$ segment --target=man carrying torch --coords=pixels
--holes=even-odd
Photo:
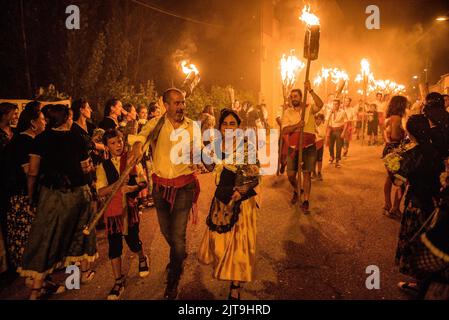
[[[314,170],[317,156],[315,142],[315,115],[323,108],[323,103],[319,96],[311,89],[310,82],[306,80],[305,88],[311,95],[314,101],[314,105],[306,105],[302,103],[303,95],[301,89],[293,89],[290,94],[290,100],[292,108],[285,109],[282,121],[282,135],[289,135],[289,144],[287,162],[287,173],[289,181],[293,188],[293,196],[291,200],[292,205],[296,204],[299,200],[298,191],[298,180],[303,178],[303,183],[302,188],[304,191],[304,200],[300,206],[306,213],[309,209],[309,201],[311,189],[311,172]],[[299,175],[297,180],[299,154],[299,150],[302,150],[302,177]],[[303,134],[303,147],[299,145],[301,131]]]
[[[320,30],[318,17],[310,13],[310,8],[306,6],[303,10],[300,19],[305,22],[307,26],[304,44],[304,56],[307,60],[304,88],[304,96],[299,88],[291,91],[290,98],[293,108],[288,110],[284,115],[283,124],[283,134],[287,133],[292,134],[289,140],[289,144],[294,147],[290,153],[287,162],[287,167],[289,180],[294,189],[291,203],[294,204],[298,202],[298,193],[302,188],[304,191],[304,197],[300,207],[305,213],[309,213],[309,200],[311,188],[311,173],[315,167],[317,153],[315,143],[315,119],[314,115],[320,111],[323,106],[323,102],[313,91],[310,84],[309,77],[311,61],[318,59]],[[314,101],[314,106],[307,104],[307,93],[311,94]],[[296,172],[302,172],[303,176],[299,173],[296,180]]]

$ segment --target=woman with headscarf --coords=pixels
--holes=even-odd
[[[206,222],[207,228],[201,243],[199,255],[200,262],[207,264],[213,263],[214,267],[213,277],[217,279],[230,282],[229,300],[240,300],[240,283],[252,281],[255,261],[256,239],[256,221],[258,209],[254,189],[259,183],[259,167],[254,146],[242,139],[238,141],[234,136],[229,140],[225,138],[225,132],[229,129],[234,130],[238,129],[241,121],[235,111],[228,109],[223,109],[221,113],[218,126],[223,138],[215,140],[215,149],[214,154],[219,155],[211,165],[205,164],[209,169],[214,171],[217,186]]]

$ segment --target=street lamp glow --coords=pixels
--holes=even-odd
[[[436,21],[448,21],[449,19],[449,17],[445,16],[441,16],[441,17],[436,18]]]
[[[416,75],[412,77],[414,78],[412,79],[418,79],[418,76]]]

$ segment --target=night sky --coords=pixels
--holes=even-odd
[[[141,45],[138,66],[135,58],[131,55],[129,76],[136,84],[154,78],[158,91],[182,80],[175,62],[179,56],[186,56],[199,65],[202,73],[202,83],[207,86],[232,84],[237,87],[250,90],[256,87],[260,40],[260,18],[259,1],[151,0],[141,1],[182,17],[162,13],[130,1],[129,8],[143,19],[145,30]],[[306,2],[312,4],[322,21],[322,35],[320,58],[315,68],[325,65],[340,65],[354,75],[358,70],[358,63],[361,57],[371,57],[373,68],[383,78],[391,77],[405,83],[415,74],[421,75],[428,59],[430,84],[436,82],[442,74],[449,73],[449,21],[435,23],[434,18],[449,12],[449,1],[439,0],[315,0]],[[46,1],[25,0],[25,29],[27,34],[30,65],[33,88],[52,82],[58,84],[64,59],[68,34],[75,32],[64,29],[65,5],[87,2],[78,0]],[[24,68],[25,62],[20,21],[19,0],[2,1],[0,41],[4,44],[0,50],[0,67],[2,86],[0,93],[2,97],[13,98],[24,95]],[[293,42],[284,46],[302,48],[303,28],[298,20],[299,12],[305,1],[276,1],[275,16],[279,19],[281,26],[297,29],[297,38],[293,37]],[[101,5],[88,25],[88,36],[93,37],[108,19],[108,8],[117,2],[113,0],[95,1]],[[381,30],[367,30],[365,26],[365,7],[371,4],[379,5],[381,12]],[[130,38],[136,33],[131,29]],[[198,22],[187,21],[192,19]]]

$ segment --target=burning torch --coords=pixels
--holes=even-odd
[[[281,75],[283,92],[284,104],[282,108],[282,112],[281,119],[283,118],[285,107],[288,103],[288,97],[290,92],[293,88],[295,84],[297,75],[304,67],[306,65],[294,55],[294,50],[291,50],[289,56],[283,55],[280,62]],[[279,137],[279,149],[278,166],[277,175],[280,174],[282,146],[282,134]],[[282,133],[282,125],[280,120],[280,129]]]
[[[184,92],[186,97],[190,96],[193,92],[194,88],[197,86],[200,81],[199,71],[198,71],[197,67],[193,64],[188,64],[186,60],[185,60],[181,62],[181,67],[183,72],[186,76],[186,77],[181,87]]]
[[[363,81],[363,108],[364,110],[362,120],[362,146],[364,142],[366,125],[365,112],[367,96],[368,85],[370,81],[374,81],[374,77],[370,70],[370,65],[368,60],[364,58],[361,61],[361,73],[357,75],[356,80],[356,82],[360,82]]]
[[[302,11],[301,20],[306,23],[306,30],[304,44],[304,58],[307,59],[305,79],[305,83],[309,82],[309,77],[311,61],[317,59],[319,51],[320,27],[320,22],[318,17],[310,12],[310,6],[305,6]],[[298,166],[298,191],[301,190],[302,184],[302,163],[303,157],[302,157],[304,134],[304,127],[301,127],[300,132],[299,143]],[[305,84],[303,96],[303,100],[301,118],[301,123],[304,123],[306,110],[307,100],[307,89]],[[299,206],[301,202],[302,201],[298,201]]]

